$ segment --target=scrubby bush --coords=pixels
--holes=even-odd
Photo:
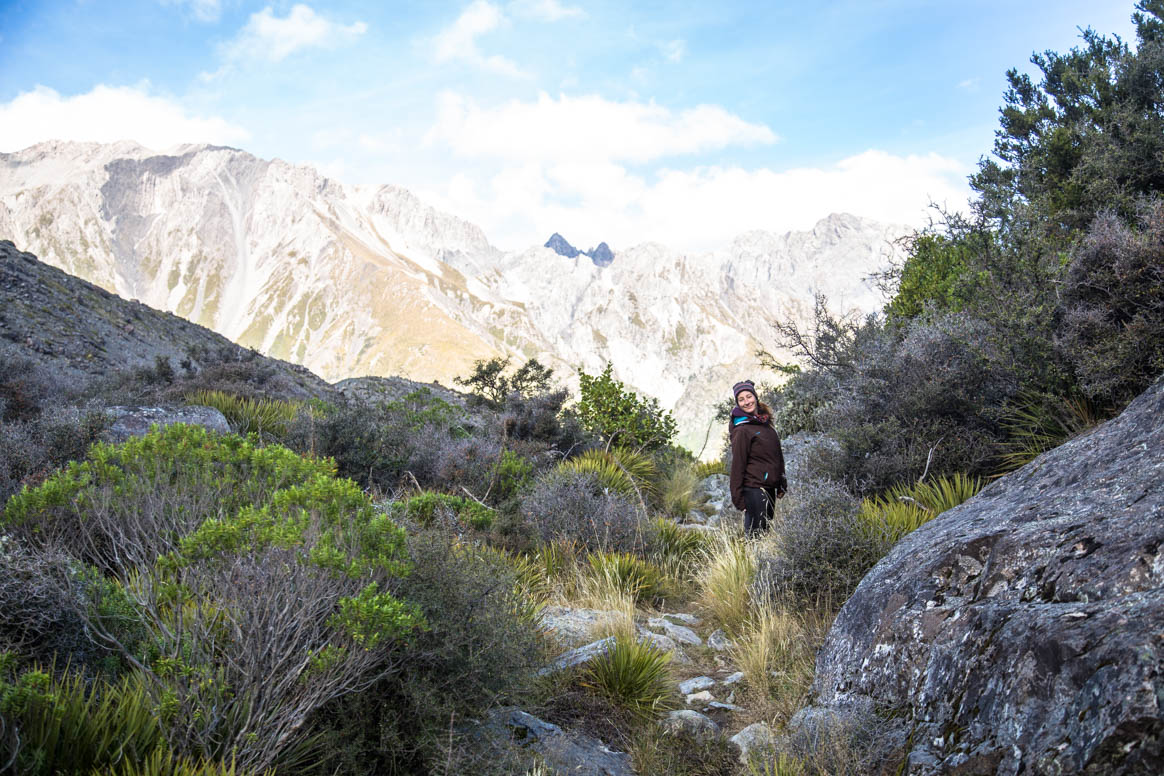
[[[384,674],[373,685],[334,701],[312,717],[312,730],[324,737],[325,751],[320,770],[329,774],[404,773],[434,773],[438,762],[443,765],[451,720],[458,721],[501,701],[520,701],[535,668],[541,664],[541,650],[532,607],[520,592],[513,567],[497,553],[481,552],[443,531],[426,531],[409,537],[408,552],[413,571],[394,585],[397,596],[415,602],[429,627],[406,643],[396,645],[393,671]]]
[[[587,441],[588,437],[575,413],[563,407],[570,396],[566,390],[559,390],[526,396],[512,392],[506,399],[500,414],[500,423],[506,438],[537,443],[544,447],[566,454]]]
[[[10,536],[0,534],[0,652],[7,652],[27,664],[38,663],[50,666],[54,661],[80,666],[104,655],[104,651],[85,636],[85,622],[80,613],[88,607],[83,586],[68,584],[66,580],[78,572],[76,563],[58,551],[34,553]]]
[[[394,596],[390,584],[406,570],[401,529],[377,511],[351,480],[337,480],[329,462],[305,459],[279,446],[261,448],[238,436],[215,436],[198,427],[172,426],[120,445],[96,445],[85,463],[72,465],[35,490],[25,490],[10,502],[4,516],[9,528],[35,547],[58,546],[122,582],[111,589],[129,603],[131,616],[150,633],[139,652],[118,639],[122,629],[109,627],[101,599],[84,612],[86,629],[139,670],[156,703],[164,705],[167,743],[179,754],[232,758],[242,768],[290,767],[303,756],[304,718],[331,700],[365,686],[393,664],[393,645],[424,623],[414,607]]]
[[[542,365],[536,359],[532,358],[508,375],[505,373],[510,364],[510,358],[493,357],[487,360],[475,360],[472,374],[468,378],[454,377],[454,382],[469,389],[473,396],[479,401],[495,408],[500,408],[512,394],[516,394],[519,398],[549,393],[553,370]]]
[[[329,462],[306,459],[282,447],[260,447],[246,439],[232,435],[220,436],[198,426],[175,425],[119,444],[97,443],[91,447],[85,461],[72,463],[38,487],[22,491],[7,503],[2,521],[9,531],[35,546],[56,546],[107,574],[124,578],[130,571],[148,569],[158,557],[176,548],[180,539],[212,517],[228,516],[247,506],[259,508],[271,501],[278,490],[335,474]]]
[[[633,552],[643,547],[645,535],[637,507],[623,495],[605,489],[594,474],[563,471],[553,471],[539,477],[521,499],[520,514],[546,544],[556,540],[575,540],[591,551]]]
[[[839,605],[850,595],[866,572],[884,555],[892,542],[888,532],[871,530],[859,518],[859,502],[839,483],[822,480],[805,480],[780,503],[781,516],[773,531],[778,551],[759,557],[753,588],[753,597],[759,601],[774,596],[790,603],[831,606]]]
[[[0,506],[24,484],[35,485],[69,461],[81,459],[88,448],[109,424],[108,416],[99,411],[80,408],[50,408],[35,416],[21,421],[0,423]]]
[[[1164,202],[1158,201],[1145,208],[1137,231],[1109,213],[1099,217],[1072,257],[1063,290],[1063,313],[1057,343],[1072,363],[1082,391],[1096,403],[1121,406],[1142,391],[1164,371]]]

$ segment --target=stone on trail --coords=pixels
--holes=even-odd
[[[547,606],[541,612],[541,628],[557,643],[563,647],[573,647],[591,642],[597,629],[606,624],[617,621],[624,614],[611,610],[601,610],[560,606]]]
[[[716,651],[726,651],[732,648],[734,644],[727,636],[725,632],[721,629],[717,629],[707,638],[707,646]]]
[[[675,623],[690,626],[695,626],[700,624],[700,618],[695,615],[687,613],[664,613],[662,617]]]
[[[608,637],[569,651],[560,656],[548,666],[544,667],[537,672],[540,677],[577,666],[590,661],[598,656],[606,653],[613,645],[615,641],[615,637]]]
[[[720,681],[722,684],[729,685],[735,684],[744,679],[745,675],[743,671],[737,671]]]
[[[813,711],[798,713],[790,733],[821,712],[853,717],[889,708],[895,715],[881,722],[880,739],[896,743],[889,753],[912,776],[1039,773],[1078,774],[1164,773],[1164,507],[1164,380],[1159,380],[1117,418],[1041,456],[906,536],[871,570],[842,609],[817,656]]]
[[[739,761],[745,765],[749,765],[752,757],[772,750],[775,744],[775,737],[769,726],[762,722],[758,722],[746,727],[728,740],[740,750]]]
[[[712,677],[706,676],[700,676],[685,680],[679,683],[678,687],[681,693],[685,695],[712,688],[717,683]]]
[[[565,730],[514,707],[504,707],[490,712],[482,726],[485,735],[505,737],[538,753],[555,776],[634,776],[629,755],[612,750],[601,741],[585,734]]]
[[[714,700],[714,696],[707,690],[686,694],[686,704],[689,706],[708,704]]]
[[[698,711],[690,710],[679,710],[669,712],[666,718],[662,720],[660,724],[663,730],[672,735],[689,737],[700,743],[713,739],[720,734],[720,728],[713,720]]]
[[[695,646],[701,646],[703,642],[697,634],[691,629],[685,626],[678,625],[662,617],[657,617],[648,619],[648,626],[655,629],[662,630],[671,638],[680,643]]]

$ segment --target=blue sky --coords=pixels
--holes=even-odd
[[[615,249],[650,239],[691,251],[719,247],[747,229],[804,229],[835,210],[911,225],[921,223],[929,199],[959,205],[968,194],[964,179],[991,144],[1008,67],[1027,69],[1032,51],[1068,50],[1085,26],[1133,40],[1132,2],[878,0],[808,3],[592,2],[588,0],[475,0],[471,2],[246,2],[242,0],[155,0],[31,2],[0,0],[0,151],[11,152],[45,139],[134,140],[159,151],[182,142],[213,142],[316,167],[345,183],[400,183],[433,204],[479,224],[498,247],[520,250],[558,231],[583,248],[606,239]]]

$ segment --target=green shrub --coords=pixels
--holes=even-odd
[[[663,411],[655,398],[643,399],[612,377],[612,366],[609,362],[599,376],[593,376],[579,370],[580,398],[575,409],[583,426],[606,442],[613,441],[620,446],[651,450],[667,446],[676,434],[677,426],[670,412]]]
[[[593,575],[604,580],[613,588],[632,597],[638,602],[659,602],[671,592],[669,582],[662,569],[651,563],[626,553],[606,553],[600,552],[589,555],[588,560]]]
[[[553,370],[542,365],[537,360],[532,358],[508,376],[504,373],[511,363],[509,358],[495,357],[487,360],[478,360],[474,362],[473,373],[467,378],[455,377],[454,382],[469,389],[477,399],[495,408],[500,408],[512,393],[524,398],[549,392]]]
[[[589,662],[583,672],[580,684],[601,694],[613,703],[637,716],[647,718],[658,715],[671,705],[676,694],[675,684],[670,671],[671,653],[630,637],[618,636],[606,651]]]
[[[489,494],[492,500],[496,503],[503,502],[518,495],[522,491],[532,482],[533,468],[532,464],[511,450],[504,450],[497,462],[494,474],[494,482]]]
[[[168,743],[178,754],[230,759],[242,768],[261,769],[292,763],[302,756],[304,717],[336,697],[366,683],[391,666],[392,649],[424,624],[415,607],[393,594],[393,582],[407,570],[403,530],[377,509],[352,481],[335,479],[330,463],[306,459],[278,446],[257,447],[243,437],[211,435],[201,428],[174,426],[116,446],[95,446],[88,461],[61,472],[38,489],[26,490],[12,500],[4,517],[30,544],[55,543],[121,581],[106,588],[84,615],[88,631],[105,643],[119,645],[122,656],[138,668],[162,710]],[[134,655],[109,624],[111,606],[131,609],[125,617],[149,628],[143,651]]]
[[[5,751],[15,743],[0,739],[0,763],[15,762],[16,772],[28,774],[86,774],[108,768],[122,761],[142,762],[165,742],[153,697],[140,677],[132,676],[112,685],[101,682],[88,684],[78,675],[52,676],[43,670],[31,669],[15,675],[0,675],[0,716],[15,727],[18,741],[14,751]]]
[[[38,487],[24,489],[8,502],[1,523],[32,546],[55,544],[86,564],[94,565],[108,575],[123,576],[135,569],[149,568],[157,557],[175,548],[179,540],[210,518],[233,514],[245,506],[268,504],[277,490],[335,474],[330,462],[306,459],[280,446],[261,447],[241,437],[216,435],[201,427],[177,424],[119,444],[96,443],[89,449],[87,461],[71,463]]]
[[[255,432],[260,438],[285,439],[290,426],[305,407],[302,403],[275,399],[240,396],[216,390],[198,390],[185,395],[188,404],[212,407],[221,411],[235,432],[244,435]]]

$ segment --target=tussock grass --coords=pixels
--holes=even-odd
[[[212,407],[222,412],[233,430],[242,435],[253,433],[278,439],[285,438],[291,425],[303,407],[302,403],[274,399],[246,397],[215,390],[198,390],[185,395],[188,404]]]
[[[694,468],[697,477],[701,480],[713,475],[720,474],[727,474],[726,466],[722,460],[715,460],[697,463]]]
[[[631,597],[637,602],[656,602],[664,599],[673,588],[663,570],[657,565],[626,553],[593,553],[588,558],[591,575],[613,590],[617,590]]]
[[[754,548],[738,533],[725,531],[718,534],[711,540],[699,579],[701,605],[713,619],[730,632],[737,632],[746,621],[750,612],[750,587],[756,571],[756,560]]]
[[[886,530],[894,542],[943,512],[964,502],[981,490],[984,484],[980,479],[959,472],[951,476],[940,477],[927,482],[895,486],[881,496],[865,499],[860,505],[859,520],[867,529],[875,531]]]
[[[591,661],[583,672],[581,682],[582,686],[597,692],[613,703],[640,718],[652,718],[670,706],[675,696],[675,682],[670,670],[671,653],[648,644],[639,642],[632,637],[618,636],[611,647],[603,654]]]
[[[694,464],[684,461],[676,461],[674,465],[660,475],[658,479],[657,492],[658,500],[665,512],[675,516],[684,516],[703,505],[703,499],[699,498],[697,491],[702,479],[698,475]]]
[[[588,450],[558,465],[559,471],[594,475],[604,488],[625,496],[652,492],[658,472],[651,458],[645,455],[623,448],[614,448],[610,450]]]

